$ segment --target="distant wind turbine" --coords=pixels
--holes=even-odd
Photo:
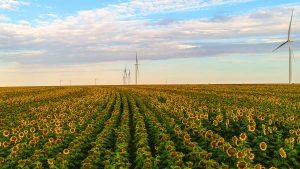
[[[123,75],[123,85],[126,85],[127,83],[127,72],[126,67],[125,67]]]
[[[138,80],[138,75],[139,71],[138,66],[139,66],[138,62],[137,51],[136,54],[136,58],[135,71],[135,82],[137,86]]]
[[[131,77],[130,70],[128,72],[128,78],[127,76],[128,80],[127,78],[128,82],[128,86],[129,85],[131,81]]]
[[[293,51],[292,48],[292,42],[294,41],[291,41],[291,28],[293,16],[294,9],[293,8],[290,21],[289,26],[288,33],[288,37],[287,41],[286,41],[280,45],[275,49],[274,48],[273,52],[277,50],[283,46],[288,43],[289,51],[289,84],[291,84],[292,78],[292,56],[294,57]]]

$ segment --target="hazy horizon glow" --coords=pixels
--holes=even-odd
[[[135,52],[138,52],[140,63],[140,84],[157,84],[236,83],[288,83],[288,50],[286,46],[275,53],[270,52],[287,38],[287,30],[292,7],[295,9],[292,31],[293,47],[295,55],[295,62],[293,62],[293,83],[300,83],[300,63],[299,59],[300,39],[300,11],[300,2],[295,0],[270,2],[255,0],[166,0],[158,1],[140,0],[136,1],[122,0],[111,2],[106,0],[102,1],[90,0],[92,1],[79,0],[75,2],[70,0],[54,0],[48,1],[26,0],[8,0],[0,2],[0,86],[25,86],[58,85],[60,80],[63,80],[63,85],[69,85],[69,81],[72,80],[72,85],[92,85],[97,77],[97,84],[122,84],[122,72],[126,65],[131,71],[133,79]]]

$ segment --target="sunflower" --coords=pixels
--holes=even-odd
[[[24,130],[24,134],[28,134],[28,130]]]
[[[218,142],[216,141],[212,141],[210,145],[211,145],[212,148],[216,148],[218,146]]]
[[[245,133],[241,133],[239,137],[241,139],[239,140],[245,141],[247,139],[247,135]]]
[[[61,144],[62,143],[62,139],[60,138],[59,137],[56,141],[56,144]]]
[[[3,131],[3,135],[4,137],[8,137],[9,136],[9,132],[10,131],[7,130]]]
[[[238,137],[237,136],[233,136],[232,139],[233,144],[234,143],[238,141]]]
[[[292,136],[290,139],[289,137],[289,142],[292,143],[294,143],[295,140]]]
[[[190,141],[191,138],[190,135],[186,134],[184,137],[185,142],[186,141]]]
[[[47,140],[51,143],[55,142],[54,141],[54,139],[52,137]]]
[[[268,127],[269,134],[270,132],[272,134],[273,133],[272,128],[273,127]]]
[[[229,169],[229,167],[225,165],[221,167],[223,168],[221,169]]]
[[[223,146],[223,150],[227,151],[228,149],[232,147],[230,144],[226,144]]]
[[[268,168],[271,169],[276,169],[278,168],[271,166],[273,167]]]
[[[34,127],[31,127],[30,130],[30,132],[34,133],[36,130]]]
[[[179,132],[180,130],[180,126],[176,126],[174,129],[175,132]]]
[[[268,123],[269,121],[269,125],[272,125],[273,122],[272,119],[269,119]]]
[[[210,130],[208,130],[207,132],[206,130],[205,137],[207,138],[211,138],[213,134],[214,133]]]
[[[57,134],[61,134],[62,133],[62,129],[59,127],[57,128],[55,128],[55,133]]]
[[[36,162],[36,167],[34,168],[41,169],[43,168],[43,164],[40,162]]]
[[[261,147],[259,148],[263,151],[266,151],[267,148],[267,144],[265,142],[261,142],[259,146]]]
[[[49,165],[53,165],[54,163],[53,159],[47,159],[47,162]]]
[[[237,155],[236,153],[237,158],[245,158],[246,157],[246,153],[242,152],[243,151],[238,151]]]
[[[279,151],[279,153],[282,158],[286,158],[287,156],[287,155],[284,149],[282,148],[280,148]]]
[[[251,125],[248,125],[248,131],[253,132],[255,131],[255,126]]]
[[[184,164],[185,163],[181,160],[177,160],[176,163],[177,166],[183,166]]]
[[[297,129],[296,131],[296,135],[299,136],[300,136],[300,129]]]
[[[249,155],[249,159],[252,160],[255,158],[255,154],[254,153],[250,153]]]
[[[36,141],[34,140],[30,140],[29,145],[31,146],[35,146],[36,145]]]
[[[230,123],[230,120],[228,119],[226,119],[225,123],[227,127]]]
[[[18,138],[23,138],[24,137],[24,133],[22,132],[20,132],[18,136],[20,137]]]
[[[229,157],[234,156],[236,152],[236,149],[232,147],[230,147],[226,152]]]
[[[34,162],[35,160],[36,162],[37,158],[35,155],[31,157],[30,160]]]
[[[1,157],[0,158],[0,164],[4,164],[5,160],[5,158]]]
[[[238,169],[242,169],[247,168],[247,163],[244,161],[239,161],[237,164]]]
[[[260,164],[256,164],[254,167],[254,169],[262,169],[264,167]]]
[[[48,134],[48,130],[47,129],[43,129],[43,135],[47,135]]]
[[[208,119],[208,114],[207,112],[204,116],[205,119]]]
[[[189,161],[190,162],[186,162],[186,165],[190,168],[194,167],[193,166],[193,162]]]
[[[224,141],[219,141],[221,140],[217,141],[217,145],[218,147],[223,145],[224,143]]]
[[[234,116],[233,119],[233,121],[236,121],[234,122],[238,121],[238,117],[236,116]]]
[[[16,158],[17,156],[17,152],[16,151],[12,151],[10,155],[12,158]]]
[[[2,143],[3,147],[8,147],[10,145],[5,141],[3,142]]]
[[[217,120],[213,120],[213,124],[214,126],[218,126],[218,121]]]
[[[64,154],[66,155],[70,153],[70,150],[68,149],[64,149],[63,151],[63,155]]]
[[[10,139],[10,141],[15,143],[17,141],[17,137],[16,136],[12,136]]]
[[[292,129],[290,129],[289,132],[290,134],[294,134],[295,131]]]
[[[203,119],[205,118],[205,115],[204,114],[200,114],[200,118]]]

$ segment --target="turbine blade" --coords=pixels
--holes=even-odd
[[[289,42],[287,41],[283,43],[282,44],[272,51],[273,52],[277,50],[283,46],[287,43]]]
[[[136,64],[138,64],[137,51],[136,53]]]
[[[291,28],[291,27],[293,16],[294,9],[293,8],[290,21],[289,25],[288,36],[288,40],[290,40]]]

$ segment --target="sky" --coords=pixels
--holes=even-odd
[[[58,85],[61,81],[63,85],[93,85],[97,78],[97,84],[122,84],[123,71],[125,67],[131,71],[131,85],[134,81],[134,75],[135,53],[138,52],[139,64],[139,84],[196,84],[219,83],[288,83],[288,49],[286,45],[275,52],[271,51],[288,39],[287,35],[292,9],[294,9],[291,37],[293,41],[294,58],[292,62],[293,78],[293,83],[300,83],[300,28],[300,0],[274,0],[270,1],[260,0],[159,0],[155,1],[147,0],[48,0],[0,0],[0,86],[25,86]]]

